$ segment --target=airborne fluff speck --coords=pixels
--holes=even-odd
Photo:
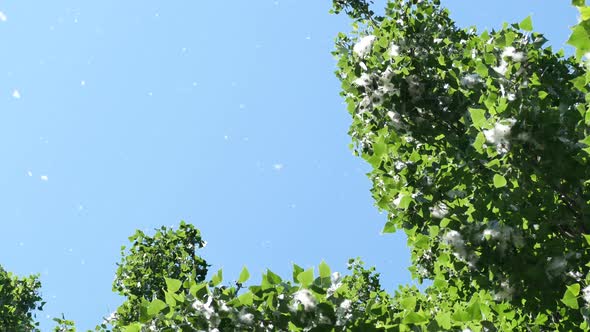
[[[0,11],[0,21],[5,22],[7,21],[7,17],[4,13]]]
[[[21,94],[20,94],[19,90],[15,89],[14,91],[13,89],[12,96],[15,99],[19,99],[21,98]]]
[[[47,175],[41,175],[40,178],[42,181],[47,181],[49,180]]]

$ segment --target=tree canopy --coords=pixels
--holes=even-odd
[[[383,232],[405,231],[412,258],[411,275],[420,282],[431,280],[423,292],[413,286],[402,286],[391,295],[381,287],[378,273],[358,259],[350,260],[348,276],[334,271],[322,261],[316,271],[294,265],[292,276],[284,279],[268,269],[259,284],[252,283],[246,267],[233,284],[224,283],[221,269],[207,279],[208,264],[195,252],[205,245],[197,228],[182,222],[177,230],[163,227],[150,236],[138,231],[131,239],[131,248],[124,248],[113,288],[127,300],[95,330],[105,331],[363,331],[501,331],[590,330],[590,87],[590,9],[580,0],[571,1],[580,11],[580,21],[573,29],[568,43],[576,48],[575,58],[545,46],[546,38],[534,31],[530,16],[515,24],[505,24],[501,30],[477,32],[475,28],[459,28],[437,0],[390,0],[382,17],[370,10],[370,1],[334,1],[333,12],[346,12],[353,21],[351,33],[340,33],[336,40],[337,73],[352,121],[350,132],[353,151],[371,165],[372,194],[378,208],[388,213]],[[37,277],[19,279],[0,269],[0,328],[31,331],[35,326],[32,310],[41,309]],[[73,322],[57,318],[59,331],[73,331]]]

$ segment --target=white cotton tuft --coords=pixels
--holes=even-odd
[[[338,272],[333,272],[331,276],[331,280],[333,284],[339,283],[341,279],[341,274]]]
[[[354,84],[358,86],[365,87],[369,87],[372,81],[371,75],[370,75],[366,73],[362,73],[361,76],[354,80],[353,83]]]
[[[352,303],[349,299],[345,299],[340,305],[339,307],[345,310],[351,309],[350,308]]]
[[[0,21],[5,22],[7,21],[7,17],[4,13],[0,11]]]
[[[506,61],[502,60],[499,66],[493,67],[494,72],[495,71],[499,74],[503,76],[505,75],[507,71],[507,67],[508,65]]]
[[[498,301],[502,301],[511,300],[514,293],[514,290],[510,285],[508,281],[505,281],[501,283],[499,290],[497,290],[494,294],[494,300]]]
[[[458,231],[454,230],[451,230],[446,233],[445,233],[443,237],[443,241],[447,244],[453,246],[453,247],[462,246],[464,245],[464,240],[463,240],[461,235]]]
[[[205,304],[199,300],[198,299],[194,301],[192,305],[191,305],[194,310],[202,314],[207,320],[212,320],[213,322],[216,318],[217,317],[213,317],[217,315],[214,310],[212,306],[211,306],[213,298],[210,296]]]
[[[331,284],[327,291],[327,295],[330,296],[332,296],[341,286],[342,285],[341,280],[341,274],[338,272],[334,272],[331,276]]]
[[[590,285],[586,287],[582,290],[582,296],[584,300],[587,304],[590,304]]]
[[[398,112],[389,111],[386,113],[390,120],[391,120],[391,124],[392,124],[394,128],[399,129],[403,128],[403,125],[401,117]]]
[[[564,272],[567,266],[567,262],[566,258],[563,256],[561,257],[550,257],[547,259],[548,263],[546,268],[546,272],[547,276],[551,279],[559,276]]]
[[[112,312],[109,316],[104,319],[104,323],[109,324],[110,324],[117,321],[118,320],[118,316],[117,312]]]
[[[372,46],[376,38],[374,35],[369,35],[360,39],[353,47],[353,52],[357,54],[360,58],[365,58],[367,54],[371,51]]]
[[[248,325],[252,325],[254,321],[254,316],[252,313],[248,313],[244,311],[241,311],[239,315],[238,319],[241,324]]]
[[[515,48],[511,46],[509,46],[504,49],[501,56],[503,58],[509,58],[513,60],[515,62],[521,62],[525,60],[525,56],[523,52],[517,52]]]
[[[512,126],[515,124],[516,120],[512,119],[507,119],[496,123],[493,129],[485,130],[483,132],[487,142],[496,145],[498,153],[505,153],[508,151],[509,143],[509,138]]]
[[[481,82],[481,79],[479,75],[477,74],[468,74],[461,78],[461,82],[460,80],[461,85],[465,86],[468,88],[472,88],[476,86],[477,84]]]
[[[488,240],[492,239],[496,239],[499,237],[500,233],[500,232],[494,229],[485,229],[483,232],[483,239]]]
[[[430,209],[431,215],[432,217],[437,219],[441,219],[445,218],[448,214],[449,210],[447,205],[441,202],[440,202]]]
[[[295,301],[295,305],[297,306],[300,304],[302,305],[305,311],[313,311],[316,307],[316,300],[313,295],[310,291],[306,289],[303,289],[296,292],[293,297]]]
[[[389,67],[383,71],[380,78],[381,83],[387,82],[389,84],[394,75],[395,74],[393,70]]]
[[[459,259],[468,263],[470,267],[475,267],[475,261],[478,259],[472,255],[469,258],[465,247],[465,243],[461,234],[455,230],[451,230],[443,235],[442,239],[444,243],[450,246],[453,250],[453,255]]]
[[[393,43],[391,43],[389,50],[389,54],[393,57],[395,56],[399,56],[400,47],[397,45]]]
[[[336,326],[342,326],[346,324],[346,322],[352,318],[352,315],[350,311],[352,304],[352,303],[349,299],[345,299],[336,309]]]

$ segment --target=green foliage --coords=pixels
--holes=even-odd
[[[202,282],[206,277],[208,264],[200,257],[196,255],[196,250],[205,246],[199,231],[193,225],[182,222],[177,230],[162,227],[152,236],[148,236],[139,230],[128,239],[133,243],[128,251],[124,246],[121,251],[123,256],[119,265],[113,285],[113,290],[126,297],[127,301],[117,311],[118,319],[123,322],[132,322],[141,317],[141,312],[137,311],[137,307],[146,307],[149,312],[148,304],[155,299],[164,300],[166,290],[172,292],[189,289],[183,283],[193,281]],[[160,304],[152,304],[151,311],[160,308]],[[222,278],[220,273],[217,278]]]
[[[44,303],[39,294],[39,290],[41,285],[37,275],[20,278],[4,270],[0,265],[0,331],[37,331],[38,323],[35,322],[34,310],[42,310]]]
[[[580,20],[572,29],[572,33],[567,43],[571,45],[577,49],[576,56],[581,59],[584,55],[590,52],[590,7],[586,6],[584,0],[573,0],[572,5],[576,6],[580,12]],[[590,60],[587,57],[586,61]]]
[[[342,278],[339,273],[330,274],[330,267],[322,262],[320,266],[321,275],[313,279],[313,268],[297,273],[306,283],[310,274],[312,279],[307,288],[301,283],[285,281],[269,270],[263,275],[261,284],[251,286],[240,293],[241,286],[213,286],[214,282],[188,280],[186,288],[166,292],[166,302],[156,299],[149,303],[144,304],[146,308],[140,319],[134,322],[126,323],[116,318],[108,321],[113,331],[254,331],[273,331],[277,330],[306,331],[312,330],[319,331],[327,330],[342,331],[380,331],[385,329],[376,327],[378,321],[388,309],[384,311],[389,305],[389,297],[380,287],[377,274],[371,269],[363,269],[362,262],[354,260],[349,264],[353,274]],[[108,330],[105,324],[103,329]]]
[[[67,320],[63,314],[61,318],[56,318],[52,319],[57,323],[57,326],[52,330],[55,332],[76,332],[75,324],[72,320]]]
[[[370,9],[370,5],[374,2],[371,0],[333,0],[333,6],[332,13],[338,14],[343,11],[350,17],[353,19],[372,19],[373,13]]]
[[[544,47],[545,37],[533,31],[530,17],[517,24],[504,26],[501,30],[476,33],[475,28],[459,29],[437,1],[400,1],[389,1],[385,17],[358,22],[350,36],[341,34],[337,40],[338,74],[353,122],[350,129],[355,153],[372,165],[373,196],[379,208],[389,213],[384,233],[404,228],[412,254],[412,274],[418,279],[445,280],[445,284],[435,283],[426,291],[441,293],[456,292],[457,296],[449,299],[454,307],[466,305],[479,293],[487,302],[477,304],[479,310],[503,303],[509,308],[512,323],[522,319],[517,326],[536,325],[560,329],[578,329],[588,316],[585,310],[577,310],[579,294],[571,291],[570,285],[588,285],[582,278],[588,274],[589,245],[581,238],[590,232],[590,196],[588,84],[590,80],[586,69],[577,61]],[[578,47],[578,54],[588,52],[589,31],[583,20],[574,30],[570,43]],[[465,314],[456,311],[450,317],[456,320],[475,318],[468,309]],[[417,324],[421,317],[413,315],[405,321]],[[504,322],[498,320],[488,322],[498,329]],[[441,323],[448,325],[447,316],[441,316]],[[549,319],[537,318],[540,312]]]

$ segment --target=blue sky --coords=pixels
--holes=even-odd
[[[308,267],[325,260],[335,270],[345,271],[347,258],[359,256],[382,272],[383,284],[389,289],[411,281],[407,269],[409,258],[403,234],[380,236],[385,217],[373,207],[365,162],[351,155],[347,133],[349,118],[339,94],[339,83],[333,74],[336,64],[330,53],[336,32],[349,30],[346,18],[329,15],[330,1],[120,1],[21,1],[0,2],[0,10],[7,20],[0,20],[0,153],[0,218],[1,222],[0,265],[21,275],[40,272],[47,309],[38,316],[45,331],[52,325],[50,318],[64,313],[83,329],[94,327],[122,301],[110,290],[120,247],[137,228],[147,230],[185,220],[199,227],[209,244],[202,254],[213,266],[212,270],[223,267],[226,283],[235,279],[245,264],[255,277],[267,268],[288,277],[292,262]],[[577,16],[569,1],[471,1],[443,0],[461,26],[499,27],[503,21],[517,22],[532,13],[535,30],[545,33],[555,47],[562,47]]]

